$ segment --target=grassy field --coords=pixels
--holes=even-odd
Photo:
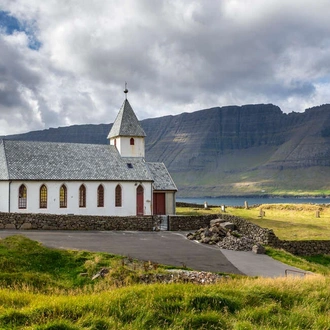
[[[262,227],[272,229],[279,238],[285,240],[330,240],[330,206],[325,206],[306,204],[265,204],[260,206],[247,209],[227,207],[225,212],[241,217]],[[209,210],[190,208],[187,207],[183,208],[179,207],[177,210],[177,214],[214,214],[221,213],[219,207],[213,208]],[[265,212],[265,216],[260,217],[260,208]],[[320,216],[318,219],[315,215],[318,210]]]
[[[239,278],[225,277],[217,284],[208,285],[186,284],[137,284],[138,275],[142,273],[164,272],[166,268],[146,269],[143,263],[103,253],[92,253],[80,251],[66,251],[46,248],[35,242],[21,236],[12,236],[0,241],[0,329],[74,330],[83,329],[89,330],[120,329],[232,329],[240,330],[273,329],[330,329],[330,277],[317,275],[300,278],[283,278],[273,279],[238,277]],[[92,281],[90,276],[103,267],[110,267],[110,272],[105,278]],[[88,275],[81,276],[82,272]]]

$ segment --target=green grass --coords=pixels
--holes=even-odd
[[[138,275],[147,272],[164,272],[163,267],[103,253],[96,253],[50,249],[22,236],[12,236],[0,241],[0,274],[5,280],[0,281],[0,329],[72,330],[133,329],[254,329],[330,329],[330,277],[321,275],[316,275],[299,278],[292,277],[273,279],[238,277],[226,277],[217,284],[209,285],[185,284],[139,284]],[[326,268],[330,261],[328,256],[298,259],[283,252],[268,248],[267,252],[292,263],[300,262],[302,266],[315,270],[318,264]],[[105,278],[91,281],[90,276],[101,267],[110,267],[110,272]],[[87,277],[80,277],[81,272],[89,273]],[[40,282],[37,277],[46,279]]]
[[[323,206],[306,204],[302,205],[298,204],[265,204],[258,207],[246,209],[227,208],[227,213],[239,216],[262,227],[272,229],[279,238],[283,240],[330,240],[330,206]],[[260,208],[265,212],[265,216],[261,218],[260,215]],[[320,211],[320,217],[316,218],[316,211]]]
[[[201,286],[190,284],[169,284],[137,285],[114,289],[87,295],[79,293],[72,295],[53,294],[49,295],[0,288],[0,325],[2,329],[188,329],[328,329],[330,325],[330,282],[328,278],[318,276],[302,279],[287,278],[277,279],[235,279],[215,285]]]

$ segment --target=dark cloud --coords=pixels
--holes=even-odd
[[[14,132],[24,129],[41,128],[79,123],[97,123],[113,121],[124,97],[122,93],[125,80],[129,83],[129,98],[134,109],[140,119],[201,109],[220,105],[254,103],[271,103],[279,105],[284,111],[301,111],[308,107],[329,102],[330,94],[330,38],[328,33],[330,26],[328,15],[330,3],[324,0],[305,0],[303,6],[300,0],[239,1],[141,0],[106,1],[64,0],[53,2],[37,0],[0,0],[6,18],[0,39],[1,56],[0,61],[0,119],[5,120]],[[18,124],[5,115],[14,110],[21,120],[30,117],[31,124]],[[31,49],[31,40],[39,41],[43,47]],[[19,22],[25,22],[25,28],[19,28]]]

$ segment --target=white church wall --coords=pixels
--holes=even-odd
[[[8,208],[9,204],[8,200],[9,192],[9,182],[7,181],[1,181],[0,184],[0,212],[8,212]]]
[[[122,207],[115,207],[115,188],[119,182],[94,182],[90,181],[82,182],[72,181],[68,182],[58,181],[47,181],[43,182],[13,182],[11,188],[11,212],[34,213],[65,214],[96,215],[131,216],[136,214],[136,189],[139,183],[135,182],[123,182],[119,183],[122,188]],[[144,205],[145,215],[151,215],[150,209],[151,191],[151,183],[147,182],[142,184],[144,188]],[[27,209],[18,209],[18,191],[21,184],[25,184],[27,191]],[[40,188],[43,183],[47,188],[47,208],[39,208],[39,198]],[[59,193],[61,185],[65,184],[67,188],[67,208],[60,208],[59,197]],[[83,182],[86,188],[86,207],[79,207],[79,188]],[[100,183],[104,186],[104,207],[97,207],[97,189]]]
[[[176,213],[175,196],[175,192],[167,192],[165,195],[165,208],[166,214],[172,215]]]

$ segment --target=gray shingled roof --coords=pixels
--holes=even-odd
[[[168,190],[177,191],[177,188],[168,171],[167,170],[166,166],[162,163],[148,162],[147,164],[152,176],[154,180],[153,186],[155,191],[156,190]]]
[[[108,139],[119,136],[128,136],[141,137],[145,137],[146,135],[135,114],[132,108],[127,99],[126,98],[123,104],[108,135]]]
[[[4,145],[3,140],[0,140],[0,180],[4,180],[8,179],[8,175],[7,164],[5,154]]]
[[[37,142],[8,140],[0,140],[0,180],[59,180],[63,181],[74,180],[95,180],[99,181],[103,180],[116,181],[154,181],[153,185],[155,190],[177,190],[177,189],[171,177],[163,163],[146,163],[143,158],[122,158],[114,146],[110,145],[100,145],[69,143]]]
[[[1,172],[0,177],[1,180],[103,180],[126,181],[136,180],[143,181],[153,181],[152,176],[143,159],[139,158],[128,160],[133,166],[129,168],[126,160],[121,157],[115,147],[110,145],[97,145],[85,144],[63,143],[19,141],[4,140],[0,145],[0,168]]]

